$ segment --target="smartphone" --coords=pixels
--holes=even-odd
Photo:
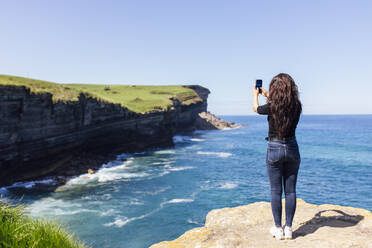
[[[256,82],[256,83],[255,87],[258,88],[259,88],[259,93],[262,93],[261,86],[262,88],[262,80],[261,79],[257,79]]]

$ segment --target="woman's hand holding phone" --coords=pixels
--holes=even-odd
[[[267,91],[263,88],[262,88],[263,87],[259,88],[255,86],[253,89],[253,96],[258,96],[260,94],[264,96],[264,97],[268,97],[269,95]],[[261,94],[259,91],[261,89]]]
[[[268,97],[269,95],[267,91],[263,88],[261,88],[261,92],[263,93],[261,93],[264,97]]]

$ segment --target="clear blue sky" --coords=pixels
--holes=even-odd
[[[227,1],[212,0],[182,1],[142,0],[124,1],[69,1],[5,0],[0,2],[0,74],[8,74],[66,83],[177,84],[200,84],[210,89],[209,110],[217,115],[234,114],[252,114],[252,88],[256,78],[262,78],[266,87],[273,76],[280,72],[287,72],[294,78],[299,88],[305,114],[372,114],[372,1],[326,1]],[[260,98],[260,103],[264,103],[264,99]]]

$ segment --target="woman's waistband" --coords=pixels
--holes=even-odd
[[[265,140],[270,141],[274,141],[278,142],[285,143],[293,141],[296,141],[296,136],[291,136],[293,137],[284,137],[281,139],[279,139],[275,137],[266,137]]]

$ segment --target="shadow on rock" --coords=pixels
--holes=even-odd
[[[310,220],[304,223],[296,230],[295,230],[293,234],[294,238],[308,235],[313,233],[322,227],[329,226],[329,227],[342,228],[353,226],[358,224],[364,217],[360,215],[350,215],[340,210],[330,209],[328,210],[324,210],[319,212]],[[327,214],[327,216],[322,216],[322,214]],[[330,214],[334,211],[333,215]]]

